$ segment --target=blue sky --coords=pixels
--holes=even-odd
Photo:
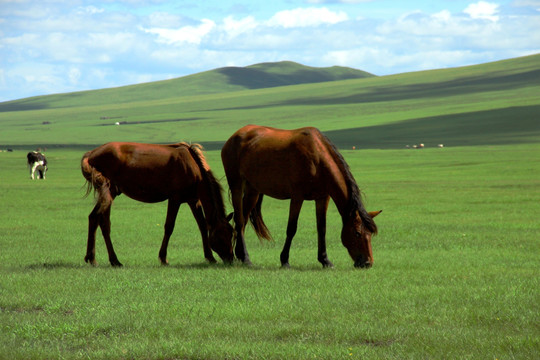
[[[531,54],[540,53],[540,0],[475,1],[453,0],[432,1],[418,0],[399,1],[381,0],[277,0],[270,1],[226,0],[123,0],[119,1],[51,0],[0,0],[0,102],[33,96],[112,87],[173,78],[226,66],[244,66],[262,62],[289,60],[316,67],[337,65],[348,66],[381,75],[475,64]]]

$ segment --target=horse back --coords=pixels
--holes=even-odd
[[[276,198],[290,198],[300,193],[307,199],[326,196],[327,190],[323,179],[330,173],[338,170],[327,145],[327,141],[317,128],[307,127],[294,130],[284,130],[267,127],[248,125],[237,131],[226,143],[222,150],[222,158],[228,180],[233,182],[247,181],[260,192]]]
[[[162,201],[178,194],[183,197],[193,191],[193,187],[200,183],[202,176],[198,166],[191,156],[188,148],[179,144],[165,145],[147,144],[124,142],[112,142],[103,145],[85,154],[82,163],[87,163],[91,168],[96,170],[121,192],[137,200],[145,202],[153,202]]]

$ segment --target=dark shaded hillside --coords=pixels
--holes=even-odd
[[[365,78],[375,76],[366,72],[350,68],[336,66],[324,68],[318,68],[305,66],[300,64],[288,61],[274,63],[265,63],[249,66],[245,68],[235,68],[240,70],[236,75],[232,81],[247,80],[247,83],[237,83],[249,88],[259,88],[303,84]],[[253,77],[258,80],[254,83],[250,81]],[[224,72],[232,68],[223,68]]]
[[[425,143],[426,147],[436,147],[438,143],[447,146],[459,146],[506,145],[533,142],[540,137],[540,127],[538,123],[538,114],[540,114],[540,105],[523,106],[458,114],[446,115],[403,121],[403,122],[358,128],[353,128],[324,132],[338,147],[346,149],[356,148],[361,149],[405,148],[406,145]]]
[[[527,86],[536,82],[540,84],[540,68],[521,73],[509,74],[488,73],[481,76],[466,77],[438,82],[429,82],[429,81],[403,85],[393,84],[375,87],[366,92],[348,94],[340,97],[314,97],[298,98],[292,99],[285,104],[289,105],[328,105],[351,104],[383,102],[399,101],[408,99],[429,98],[436,98],[459,95],[473,94],[483,92],[492,92],[509,91]]]

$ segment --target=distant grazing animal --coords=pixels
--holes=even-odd
[[[234,220],[237,239],[235,249],[236,256],[246,264],[250,264],[244,236],[245,226],[249,218],[259,238],[271,238],[262,218],[261,209],[263,194],[279,199],[291,199],[285,243],[280,258],[283,267],[289,267],[289,252],[293,237],[296,233],[299,214],[304,200],[315,200],[318,238],[318,260],[325,267],[333,267],[326,254],[326,213],[330,198],[334,201],[342,218],[343,225],[341,233],[342,244],[347,248],[355,267],[368,268],[374,264],[371,243],[372,234],[377,233],[377,227],[373,219],[381,211],[368,213],[362,204],[360,191],[352,174],[345,160],[328,138],[315,128],[310,127],[293,130],[283,130],[267,127],[249,125],[242,128],[230,137],[224,146],[221,155],[227,179],[229,184],[234,211]]]
[[[46,173],[48,169],[47,162],[45,155],[37,151],[27,153],[27,162],[30,172],[30,177],[33,181],[35,178],[35,172],[38,171],[37,179],[46,179]]]
[[[181,203],[188,203],[195,218],[201,233],[205,258],[212,263],[216,262],[212,254],[212,250],[216,252],[224,262],[231,263],[234,258],[232,246],[233,228],[226,219],[221,186],[210,169],[202,153],[201,145],[182,143],[166,145],[115,142],[106,144],[86,153],[81,160],[82,172],[87,181],[87,196],[93,188],[97,196],[97,202],[89,217],[89,223],[86,262],[95,265],[95,238],[97,227],[100,226],[107,248],[111,266],[122,266],[115,253],[110,236],[110,213],[113,200],[122,193],[140,202],[153,203],[168,200],[168,206],[163,239],[159,254],[159,259],[163,265],[167,265],[167,250],[169,239],[173,232],[178,211]]]

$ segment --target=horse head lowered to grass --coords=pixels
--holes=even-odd
[[[330,198],[334,201],[342,218],[343,226],[341,234],[342,243],[347,249],[354,262],[354,267],[369,268],[373,263],[371,240],[372,235],[377,233],[377,227],[373,218],[381,212],[367,212],[362,203],[359,189],[348,165],[336,148],[318,129],[309,127],[293,130],[283,130],[267,127],[249,125],[240,129],[228,139],[222,150],[222,159],[230,189],[234,212],[236,238],[235,255],[246,264],[250,263],[244,237],[245,226],[249,218],[259,238],[271,238],[262,218],[261,209],[263,194],[279,199],[290,199],[289,218],[286,233],[286,240],[280,258],[283,267],[289,267],[289,253],[292,240],[296,232],[299,214],[304,200],[315,200],[318,238],[318,259],[324,267],[333,267],[326,254],[326,213]]]
[[[169,240],[174,228],[179,207],[183,203],[188,203],[195,218],[201,233],[205,258],[212,263],[216,262],[211,251],[216,252],[224,262],[231,263],[234,258],[232,246],[233,229],[226,219],[221,186],[210,169],[202,153],[202,147],[197,144],[182,143],[167,145],[115,142],[103,145],[86,153],[81,160],[81,168],[88,185],[87,195],[93,187],[97,198],[95,207],[89,216],[87,251],[85,261],[95,265],[95,239],[96,231],[99,225],[105,241],[111,266],[122,266],[117,257],[110,238],[110,211],[114,198],[122,193],[140,202],[153,203],[168,200],[168,206],[163,239],[159,254],[159,258],[162,264],[167,264],[167,249]]]

